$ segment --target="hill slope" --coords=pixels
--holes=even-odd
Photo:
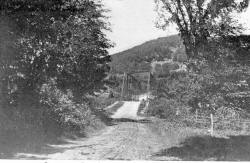
[[[112,73],[133,72],[131,71],[145,71],[143,70],[149,71],[151,68],[150,64],[154,61],[159,61],[170,60],[177,61],[181,62],[186,60],[186,56],[185,52],[184,47],[180,38],[178,35],[171,35],[173,36],[164,37],[149,41],[144,43],[140,45],[119,53],[112,55],[111,70]]]

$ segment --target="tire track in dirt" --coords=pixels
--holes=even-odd
[[[52,146],[60,152],[44,155],[33,155],[32,159],[33,158],[57,159],[72,160],[76,159],[87,160],[150,160],[152,154],[158,151],[164,147],[164,143],[163,139],[160,135],[153,133],[150,127],[147,123],[133,122],[120,122],[116,124],[118,125],[110,126],[101,134],[87,139],[81,139],[74,141],[70,141],[69,144],[61,145],[56,145]]]
[[[91,137],[87,139],[79,139],[74,141],[70,141],[66,144],[60,145],[52,145],[56,152],[51,154],[36,155],[32,154],[26,155],[27,157],[32,156],[32,158],[59,159],[63,159],[68,160],[68,159],[95,160],[147,160],[151,159],[151,155],[164,147],[164,139],[161,135],[154,133],[150,128],[153,124],[152,120],[148,119],[148,121],[139,121],[143,118],[136,115],[140,102],[125,102],[125,107],[121,107],[117,112],[120,114],[116,114],[117,120],[114,120],[114,126],[108,126],[101,134]],[[119,118],[127,118],[124,120],[119,122]],[[122,116],[125,115],[125,117]]]

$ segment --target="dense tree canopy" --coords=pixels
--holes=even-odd
[[[247,0],[229,0],[225,1],[211,0],[155,0],[160,18],[158,23],[159,27],[164,28],[171,23],[175,23],[177,26],[184,43],[188,57],[192,59],[196,58],[200,58],[199,55],[205,55],[205,53],[199,53],[199,51],[209,48],[207,43],[212,40],[214,41],[220,37],[236,34],[242,30],[242,28],[234,18],[233,20],[233,14],[237,12],[241,12],[248,7],[249,1]]]
[[[102,30],[109,30],[101,1],[83,0],[78,1],[72,0],[36,0],[32,1],[28,0],[3,0],[0,5],[1,7],[1,16],[0,21],[1,27],[1,66],[0,64],[1,74],[2,92],[16,96],[27,91],[39,91],[42,84],[46,83],[49,79],[54,78],[59,88],[63,90],[70,89],[79,97],[87,93],[91,93],[103,87],[103,80],[109,68],[108,66],[109,58],[107,50],[111,45]]]

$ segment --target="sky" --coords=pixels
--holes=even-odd
[[[103,0],[105,8],[111,10],[108,14],[111,25],[112,32],[106,32],[107,36],[114,44],[115,42],[115,47],[110,49],[108,53],[112,54],[128,49],[132,47],[143,43],[150,40],[175,34],[177,34],[176,27],[172,25],[164,31],[155,27],[156,17],[157,19],[157,14],[155,11],[155,7],[154,0]],[[250,8],[248,8],[246,12],[239,15],[237,17],[241,23],[245,24],[245,26],[249,28],[245,33],[250,35]]]

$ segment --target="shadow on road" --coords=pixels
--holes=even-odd
[[[231,136],[228,138],[219,138],[208,136],[198,136],[194,137],[190,137],[180,144],[180,146],[168,148],[169,149],[164,149],[154,154],[153,157],[161,157],[165,156],[172,157],[177,157],[183,160],[188,161],[201,161],[205,160],[224,161],[250,161],[250,136]]]
[[[51,147],[47,144],[53,144],[57,145],[64,144],[69,144],[71,143],[63,139],[58,139],[54,137],[47,137],[40,133],[41,135],[39,136],[37,135],[33,137],[23,137],[16,135],[12,135],[8,134],[8,137],[1,137],[0,140],[0,159],[22,159],[22,157],[17,157],[18,152],[19,153],[40,154],[47,154],[59,152],[63,151],[65,149],[60,149],[52,147]],[[38,158],[30,156],[25,156],[24,159],[45,159],[47,158],[40,157]]]
[[[37,160],[37,159],[41,160],[46,159],[50,159],[47,155],[51,154],[62,153],[67,150],[71,150],[79,148],[88,147],[86,148],[90,148],[95,144],[89,145],[82,145],[68,146],[67,148],[67,142],[62,143],[63,146],[62,147],[58,146],[52,146],[48,145],[44,146],[40,152],[30,153],[19,153],[18,156],[15,156],[14,159],[32,159]],[[82,150],[81,155],[87,155],[90,153],[84,153]],[[69,144],[72,145],[72,143]],[[56,145],[61,145],[59,144],[58,144]],[[53,145],[55,145],[54,143]]]
[[[85,146],[79,146],[80,143],[76,141],[74,143],[74,138],[62,139],[58,140],[59,135],[47,136],[43,131],[38,129],[38,132],[33,131],[33,134],[26,132],[27,137],[18,133],[9,133],[1,134],[4,136],[0,136],[0,159],[47,159],[47,155],[51,154],[60,153],[71,149],[85,147]],[[91,110],[93,114],[97,116],[100,120],[102,122],[107,126],[112,126],[117,125],[121,122],[147,123],[151,123],[151,121],[147,119],[141,119],[137,120],[126,118],[114,119],[110,118],[110,113],[104,110],[100,109],[96,109],[95,108]],[[81,135],[77,138],[82,138],[83,140],[86,135]],[[86,146],[87,147],[91,148],[90,146]],[[82,154],[85,155],[84,151]]]
[[[113,122],[128,122],[141,123],[151,123],[151,120],[145,119],[140,119],[138,120],[126,118],[120,118],[118,119],[113,119]]]

